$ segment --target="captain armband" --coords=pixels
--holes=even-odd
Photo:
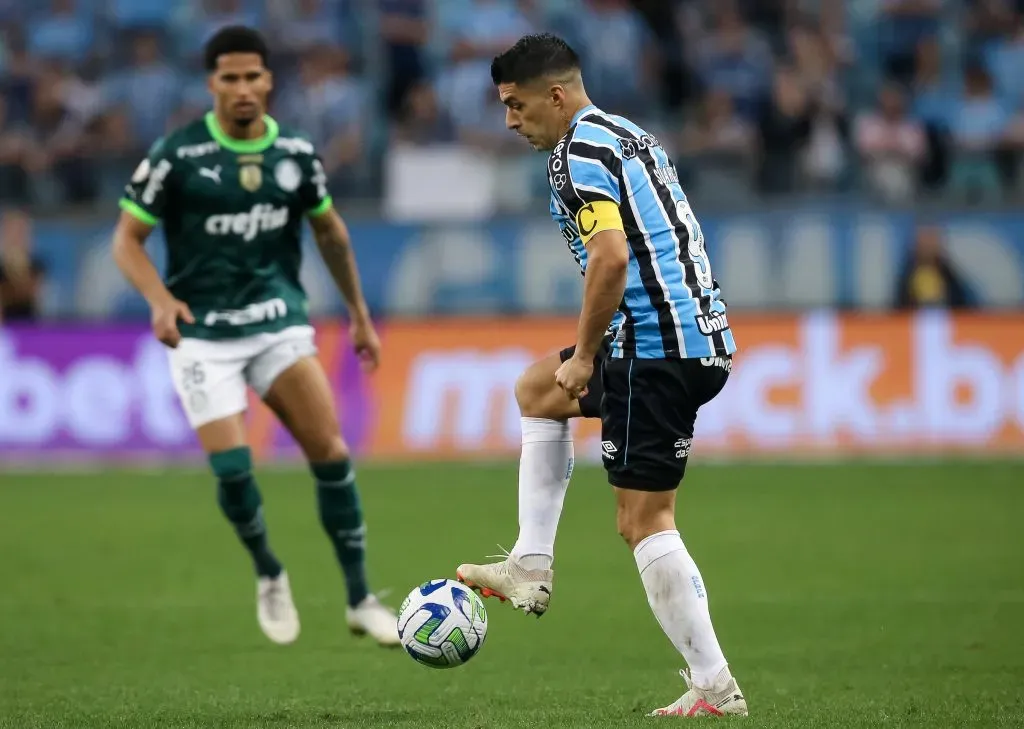
[[[576,215],[576,224],[580,234],[581,241],[586,245],[597,233],[608,230],[615,230],[624,231],[623,224],[618,205],[612,201],[602,200],[585,204]]]

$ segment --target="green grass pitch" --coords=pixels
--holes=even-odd
[[[487,600],[491,624],[484,650],[463,668],[441,671],[418,666],[401,651],[381,649],[344,631],[342,581],[317,521],[312,482],[303,470],[267,472],[260,476],[273,545],[289,569],[304,627],[298,644],[281,648],[265,641],[255,622],[254,583],[246,556],[218,512],[210,480],[203,472],[0,475],[0,727],[88,729],[92,727],[496,727],[648,727],[645,713],[678,697],[684,687],[676,672],[682,664],[650,614],[632,556],[616,536],[612,495],[597,468],[579,468],[569,493],[559,539],[552,610],[539,621]],[[934,465],[735,466],[692,467],[680,496],[679,525],[708,585],[716,629],[752,709],[745,727],[1024,727],[1024,464],[946,463]],[[392,587],[391,604],[427,578],[453,576],[455,565],[511,546],[516,532],[515,466],[428,465],[413,467],[362,467],[358,475],[369,524],[369,560],[374,588]]]

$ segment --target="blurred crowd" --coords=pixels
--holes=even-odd
[[[276,86],[271,112],[311,134],[326,162],[336,197],[378,199],[386,157],[393,151],[435,145],[463,145],[532,171],[537,197],[547,196],[543,161],[504,129],[504,112],[489,82],[489,59],[525,32],[550,29],[567,37],[580,53],[590,96],[606,110],[627,114],[654,132],[675,157],[686,189],[702,202],[759,203],[789,195],[836,194],[883,203],[1013,201],[1024,191],[1024,0],[162,0],[0,0],[0,319],[35,318],[47,263],[32,252],[32,220],[52,210],[109,210],[141,155],[168,128],[199,116],[210,106],[200,52],[206,39],[224,24],[244,23],[264,27],[272,44]],[[965,306],[972,297],[943,251],[940,229],[921,226],[893,292],[893,306]]]
[[[583,57],[585,79],[595,103],[647,125],[675,155],[684,184],[703,199],[725,195],[732,201],[801,193],[861,195],[896,204],[930,198],[976,201],[1003,201],[1024,189],[1021,162],[1024,138],[1024,0],[36,0],[0,0],[0,204],[22,206],[93,204],[115,197],[141,154],[169,127],[200,115],[209,105],[200,55],[203,42],[220,26],[238,22],[264,27],[274,47],[275,116],[303,127],[318,143],[338,196],[371,198],[380,193],[382,160],[399,145],[464,144],[513,160],[530,155],[519,139],[504,130],[503,111],[489,83],[489,59],[525,32],[550,29],[567,37]]]

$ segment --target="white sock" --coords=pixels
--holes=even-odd
[[[673,530],[655,533],[641,541],[633,552],[648,597],[648,601],[662,629],[684,658],[689,667],[694,685],[708,690],[719,690],[731,677],[727,669],[727,663],[714,631],[710,616],[707,593],[697,566],[687,551],[678,531]]]
[[[519,474],[519,538],[511,553],[528,569],[550,569],[553,562],[554,542],[573,463],[573,444],[568,421],[522,417],[521,421],[522,435],[522,447]]]

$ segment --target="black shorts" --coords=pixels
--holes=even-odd
[[[607,335],[603,340],[600,348],[594,359],[594,371],[587,385],[587,394],[579,399],[581,413],[584,418],[597,418],[601,417],[600,407],[604,390],[601,373],[603,364],[609,355],[612,339],[612,335]],[[575,344],[560,351],[560,361],[564,363],[575,354],[576,346]]]
[[[702,359],[606,359],[602,371],[604,397],[601,406],[602,428],[602,455],[610,484],[617,487],[645,491],[669,491],[675,489],[683,478],[689,453],[698,409],[718,395],[728,379],[732,365],[732,357],[710,357]]]

